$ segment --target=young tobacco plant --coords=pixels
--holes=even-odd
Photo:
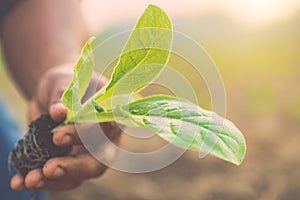
[[[65,121],[62,125],[74,123],[90,123],[115,121],[127,125],[133,124],[150,129],[168,142],[183,148],[207,153],[240,166],[245,156],[246,146],[244,138],[240,131],[235,127],[233,123],[225,119],[210,111],[205,110],[194,104],[186,100],[170,96],[158,95],[143,98],[138,95],[132,95],[139,97],[131,101],[127,97],[133,94],[138,94],[139,91],[148,85],[161,73],[169,58],[172,41],[172,24],[167,14],[157,6],[149,5],[138,21],[127,42],[120,56],[118,63],[115,68],[111,78],[107,85],[83,104],[81,100],[85,94],[93,73],[94,67],[93,49],[92,44],[95,38],[93,37],[88,40],[82,50],[81,56],[75,66],[73,79],[69,87],[64,93],[62,97],[62,102],[68,109],[67,117]],[[36,152],[35,147],[42,148],[41,142],[34,139],[32,147],[24,147],[24,144],[31,142],[20,141],[16,148],[12,151],[10,158],[12,162],[19,172],[24,176],[31,169],[43,166],[47,159],[68,153],[70,149],[61,149],[63,153],[53,154],[49,153],[48,149],[42,151],[48,153],[42,160],[34,160],[43,156],[39,155],[27,155],[27,152]],[[43,133],[44,129],[40,130],[35,128],[36,123],[31,123],[32,132]],[[47,134],[52,131],[57,124],[52,126],[48,126]],[[24,163],[26,159],[28,160],[32,159],[24,168]],[[27,139],[31,137],[28,133],[23,140]]]
[[[93,53],[92,42],[95,38],[90,38],[83,49],[81,57],[75,67],[75,71],[72,83],[62,97],[62,102],[69,110],[67,119],[65,123],[75,123],[117,121],[121,123],[129,119],[137,125],[150,129],[168,142],[180,147],[192,150],[205,152],[232,163],[240,165],[245,155],[246,147],[244,138],[240,131],[236,128],[232,122],[222,118],[213,112],[207,111],[188,101],[170,96],[161,95],[157,95],[139,99],[128,103],[124,102],[113,106],[107,102],[112,101],[114,97],[136,93],[152,82],[159,74],[167,63],[169,57],[172,40],[172,24],[166,13],[158,7],[150,4],[138,21],[126,44],[109,82],[104,88],[88,100],[85,104],[81,104],[81,99],[89,83],[93,70]]]

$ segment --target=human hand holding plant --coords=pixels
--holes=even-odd
[[[42,168],[34,169],[29,172],[25,177],[19,174],[13,177],[11,183],[12,188],[17,190],[32,189],[63,190],[70,189],[79,185],[83,180],[96,177],[102,174],[105,170],[106,166],[97,161],[94,157],[89,154],[83,146],[77,134],[74,124],[70,124],[56,130],[53,139],[54,145],[65,147],[73,146],[69,156],[55,158],[48,160]],[[35,94],[29,104],[28,111],[28,117],[29,121],[33,121],[43,114],[45,113],[49,113],[52,119],[57,122],[60,123],[64,121],[67,113],[67,109],[61,102],[61,97],[72,79],[73,73],[72,69],[73,63],[58,66],[46,72],[39,83]],[[114,138],[110,137],[111,141],[117,144],[119,140],[120,131],[117,127],[110,123],[102,124],[102,128]],[[99,82],[95,75],[90,84],[91,88],[96,91],[103,87],[108,80],[102,78]],[[111,159],[113,152],[109,152],[109,155],[105,150],[102,152],[102,156]],[[96,131],[89,129],[84,129],[87,134],[91,135]],[[103,148],[109,148],[109,144],[103,145]]]
[[[82,100],[90,82],[93,82],[92,76],[93,72],[93,50],[92,43],[94,38],[89,39],[82,50],[81,56],[74,68],[74,74],[71,83],[61,98],[63,104],[68,110],[63,112],[66,119],[58,126],[61,128],[50,127],[50,130],[55,129],[54,138],[60,138],[59,130],[69,127],[73,127],[73,123],[83,124],[87,123],[108,122],[116,121],[125,125],[131,125],[133,124],[150,129],[168,142],[183,148],[208,153],[222,159],[237,165],[240,165],[244,158],[246,149],[245,141],[240,131],[235,127],[233,123],[219,116],[215,113],[203,109],[186,100],[170,96],[158,95],[133,100],[128,98],[124,101],[118,101],[124,97],[136,94],[154,80],[163,69],[169,58],[172,41],[172,25],[170,20],[166,13],[156,6],[150,5],[141,17],[126,44],[109,82],[97,93],[83,103]],[[22,172],[22,163],[18,164],[18,157],[32,159],[25,153],[20,157],[22,151],[15,149],[12,154],[12,161],[18,170]],[[43,166],[43,162],[38,162],[36,166],[27,166],[22,174],[26,175],[27,171],[31,169],[38,168]],[[49,160],[44,166],[43,169],[47,167]],[[19,142],[19,146],[24,145]],[[52,157],[48,155],[48,159]],[[44,161],[48,161],[46,157]],[[50,115],[52,111],[50,108]],[[58,160],[61,158],[54,158]]]

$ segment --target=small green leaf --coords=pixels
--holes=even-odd
[[[172,24],[167,14],[157,6],[149,5],[138,21],[127,42],[117,65],[114,70],[111,80],[105,90],[105,92],[101,91],[95,98],[96,102],[99,103],[114,96],[133,93],[138,91],[147,85],[157,77],[167,62],[169,57],[172,40]]]
[[[100,106],[93,100],[92,99],[92,104],[97,112],[100,113],[104,112],[105,110]]]
[[[199,151],[203,153],[208,153],[217,157],[235,164],[240,165],[244,158],[246,151],[246,144],[242,133],[235,127],[233,123],[217,115],[216,113],[204,110],[198,106],[184,100],[166,96],[154,96],[133,101],[141,97],[132,94],[136,93],[156,78],[168,61],[172,40],[172,25],[170,20],[166,13],[158,7],[150,5],[137,22],[136,26],[127,42],[113,73],[111,80],[104,88],[82,105],[81,100],[89,84],[93,71],[94,64],[92,50],[92,42],[95,38],[90,38],[84,47],[80,58],[75,66],[73,80],[69,87],[65,92],[62,98],[63,104],[69,109],[67,117],[66,123],[85,123],[114,121],[129,125],[136,124],[147,128],[155,132],[168,142],[183,148]]]
[[[85,93],[91,79],[91,78],[93,71],[94,65],[94,61],[92,43],[95,38],[96,37],[91,37],[86,43],[82,50],[81,55],[74,68],[74,72],[73,79],[69,87],[64,93],[62,98],[62,102],[68,109],[77,111],[78,110],[82,107],[81,100],[81,99]]]
[[[148,98],[142,99],[132,103],[127,106],[123,106],[123,110],[127,111],[135,122],[141,126],[143,126],[157,133],[160,137],[177,146],[192,150],[200,151],[203,153],[208,153],[222,159],[238,165],[243,161],[246,150],[246,146],[244,138],[240,131],[235,127],[233,123],[219,116],[215,113],[205,110],[185,100],[167,96],[153,96]]]

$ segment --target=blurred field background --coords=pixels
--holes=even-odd
[[[160,1],[154,1],[168,12],[168,8],[172,9],[170,15],[174,23],[174,28],[192,37],[205,48],[218,67],[222,75],[226,90],[227,98],[227,112],[226,117],[233,121],[241,130],[245,136],[248,147],[246,157],[242,165],[238,167],[209,156],[200,160],[196,152],[187,152],[177,161],[168,167],[152,173],[138,175],[109,170],[103,177],[86,182],[79,188],[65,192],[53,192],[49,195],[51,199],[77,200],[82,199],[186,199],[209,200],[296,200],[300,198],[300,92],[300,6],[293,1],[273,1],[251,1],[256,3],[245,5],[236,1],[236,5],[231,13],[225,9],[213,5],[214,1],[203,5],[189,0],[192,11],[185,10],[178,12],[172,7],[180,6],[180,3],[168,3]],[[26,128],[25,116],[26,104],[13,86],[1,64],[0,71],[0,90],[3,97],[11,107],[21,125]],[[130,19],[125,19],[119,24],[112,20],[112,24],[107,28],[99,29],[101,38],[105,38],[133,26],[138,16],[147,5],[144,1],[145,6],[139,6]],[[124,134],[122,147],[137,152],[153,150],[153,143],[141,142]],[[193,84],[198,86],[200,105],[209,108],[210,104],[210,98],[203,80],[192,80]],[[166,144],[159,139],[153,137],[154,145],[160,146]],[[101,21],[101,17],[97,19],[94,15],[93,21]],[[170,62],[176,62],[176,58],[171,58]],[[112,14],[115,7],[110,7]],[[211,8],[204,11],[203,7]],[[98,10],[104,9],[99,6]],[[89,8],[87,3],[85,9]]]

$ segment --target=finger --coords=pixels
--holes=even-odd
[[[25,188],[31,190],[29,189],[34,189],[38,188],[42,186],[45,178],[43,174],[41,169],[35,169],[33,170],[32,170],[26,175],[25,180]]]
[[[121,130],[117,124],[108,122],[106,123],[101,123],[99,128],[99,124],[87,125],[66,125],[57,129],[53,137],[53,141],[56,145],[61,146],[77,145],[81,145],[82,144],[82,140],[84,141],[97,142],[101,143],[101,138],[99,134],[102,130],[109,140],[117,144],[120,137]],[[85,134],[81,134],[79,137],[79,133],[83,133]]]
[[[50,190],[66,190],[71,189],[80,185],[82,181],[75,179],[71,181],[70,180],[66,181],[61,180],[59,181],[55,181],[47,179],[43,174],[42,170],[40,169],[36,169],[29,172],[25,179],[25,187],[21,188],[24,190],[24,189],[35,190],[39,189]]]
[[[82,102],[85,102],[98,91],[102,88],[108,83],[108,79],[102,75],[97,73],[93,73],[92,76],[91,80],[85,93],[82,99]]]
[[[34,98],[33,99],[29,101],[28,108],[28,117],[29,121],[32,121],[36,119],[41,115],[41,111],[39,107],[38,101]]]
[[[40,105],[41,109],[48,111],[48,108],[53,104],[57,102],[60,102],[62,95],[67,88],[70,83],[72,79],[73,71],[73,63],[68,63],[66,64],[60,65],[53,68],[52,68],[45,73],[41,79],[38,85],[36,95]]]
[[[118,125],[117,123],[113,122],[105,122],[100,124],[101,126],[102,131],[106,134],[107,138],[108,138],[113,142],[116,144],[120,143],[119,142],[122,131],[122,125]]]
[[[45,164],[43,168],[43,172],[47,178],[51,179],[52,180],[74,180],[74,178],[81,180],[98,177],[99,176],[103,173],[104,173],[107,167],[101,163],[89,154],[85,153],[87,154],[81,154],[76,157],[70,157],[54,158],[50,160]]]
[[[77,132],[76,129],[75,125],[66,125],[57,129],[53,136],[53,141],[56,145],[61,146],[78,145],[82,144]]]
[[[63,122],[65,120],[67,112],[67,108],[61,103],[59,102],[55,102],[57,103],[52,104],[49,109],[49,113],[52,119],[57,122]]]
[[[13,177],[11,180],[11,188],[15,190],[24,190],[26,189],[25,185],[25,181],[23,177],[21,176],[23,175],[18,174],[14,176]]]

